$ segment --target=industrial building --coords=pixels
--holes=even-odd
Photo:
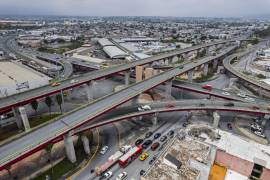
[[[49,80],[52,79],[47,76],[38,72],[34,71],[31,69],[22,65],[22,64],[10,62],[0,62],[0,98],[3,97],[8,96],[39,87],[49,84]]]
[[[125,59],[128,55],[128,54],[117,47],[115,46],[105,46],[103,49],[106,54],[112,59]]]

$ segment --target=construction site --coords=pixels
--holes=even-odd
[[[155,162],[146,172],[141,178],[141,180],[165,180],[169,179],[178,180],[219,180],[234,179],[241,180],[254,179],[267,180],[270,175],[270,171],[269,167],[270,163],[270,150],[269,146],[262,145],[255,142],[222,130],[213,128],[207,125],[201,124],[189,125],[186,129],[180,129],[176,137],[172,138],[167,144]]]

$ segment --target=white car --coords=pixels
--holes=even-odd
[[[231,94],[228,92],[222,92],[223,95],[229,96]]]
[[[79,81],[74,79],[70,81],[71,84],[76,83]]]
[[[246,94],[242,93],[238,93],[237,96],[244,98],[246,97]]]
[[[148,105],[144,105],[139,107],[138,106],[138,111],[147,111],[151,110],[151,107]]]
[[[119,174],[116,178],[116,180],[123,180],[127,178],[127,172],[123,172]]]
[[[250,97],[246,97],[245,100],[252,102],[256,101],[255,100],[255,99]]]
[[[255,134],[260,137],[265,138],[267,137],[260,131],[254,131],[254,135]]]
[[[103,146],[100,152],[100,154],[104,155],[108,150],[110,148],[108,146],[104,146],[104,148]]]
[[[110,179],[112,177],[112,173],[113,172],[110,171],[106,172],[103,176],[103,178],[108,179]]]

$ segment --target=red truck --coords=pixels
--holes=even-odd
[[[206,84],[201,86],[203,89],[206,89],[210,91],[212,90],[212,85]]]

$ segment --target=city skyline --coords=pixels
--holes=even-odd
[[[204,1],[196,0],[187,1],[181,0],[170,0],[170,2],[162,0],[145,0],[147,1],[140,0],[134,1],[128,0],[124,1],[118,0],[80,0],[76,1],[72,0],[59,0],[55,1],[51,0],[44,1],[36,0],[23,0],[19,2],[18,0],[12,0],[8,1],[0,1],[0,14],[29,15],[50,15],[93,16],[163,16],[186,17],[257,17],[264,15],[268,16],[268,10],[270,6],[270,0],[264,0],[257,1],[249,0],[219,0],[215,1],[211,0],[202,0]]]

